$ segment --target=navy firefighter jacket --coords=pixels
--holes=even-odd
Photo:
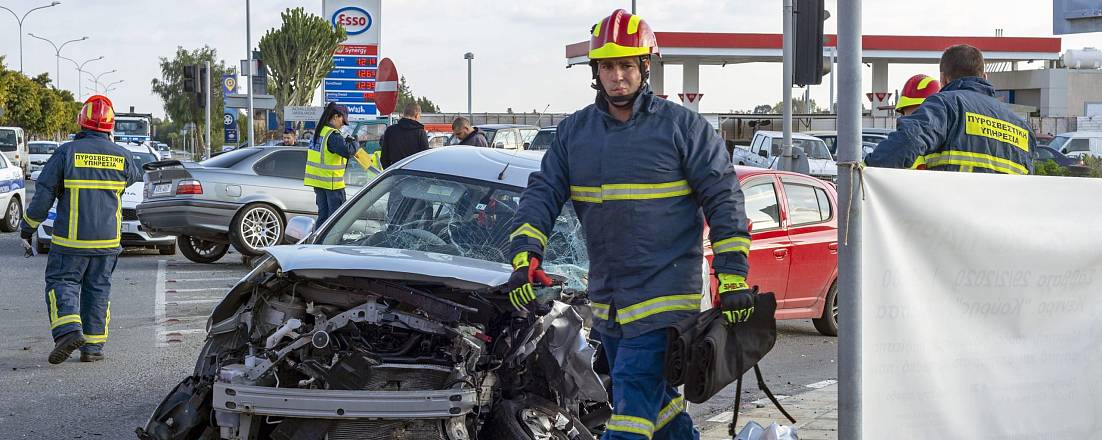
[[[111,141],[106,133],[84,130],[71,141],[60,146],[45,164],[36,183],[36,191],[24,215],[23,228],[35,228],[46,219],[49,211],[56,199],[57,205],[51,240],[51,252],[75,255],[100,255],[120,252],[121,196],[126,187],[142,179],[142,172],[130,158],[129,151]]]
[[[543,158],[540,171],[532,174],[519,206],[511,239],[513,252],[527,251],[541,253],[564,203],[570,200],[582,223],[590,261],[588,291],[599,332],[631,338],[667,326],[700,310],[703,283],[702,244],[704,220],[708,221],[715,256],[713,266],[717,273],[747,275],[750,239],[742,192],[728,153],[712,126],[700,114],[655,96],[645,85],[627,122],[621,122],[611,116],[604,98],[564,119],[557,127],[557,136]]]

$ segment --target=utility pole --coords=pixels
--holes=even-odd
[[[256,145],[254,135],[253,118],[254,108],[253,101],[254,95],[253,78],[255,71],[252,46],[251,43],[251,15],[250,0],[246,0],[246,22],[248,71],[246,77],[248,85],[248,94],[247,98],[248,106],[247,124],[248,128],[248,146]]]
[[[838,36],[837,40],[839,76],[838,129],[839,198],[840,202],[839,232],[839,292],[846,292],[839,296],[839,309],[845,311],[845,318],[840,320],[838,353],[839,397],[839,438],[861,440],[862,405],[861,400],[861,338],[862,293],[860,261],[862,257],[861,216],[861,175],[856,168],[861,160],[861,106],[862,0],[838,0]]]
[[[467,60],[468,68],[468,118],[471,122],[472,126],[474,124],[472,106],[472,63],[474,56],[472,52],[467,52],[463,57]]]
[[[205,111],[206,133],[206,153],[207,151],[206,158],[210,157],[212,145],[211,112],[211,89],[210,78],[212,74],[210,61],[205,61],[206,74],[202,79],[205,98]]]
[[[794,166],[792,158],[792,109],[793,65],[793,39],[794,35],[793,14],[793,0],[784,0],[783,7],[783,95],[782,126],[783,134],[781,159],[778,164],[778,169],[785,170],[792,170]]]

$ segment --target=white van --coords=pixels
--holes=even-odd
[[[0,150],[7,158],[10,163],[22,168],[24,176],[29,175],[29,164],[30,160],[26,136],[22,128],[16,127],[0,127]]]
[[[1102,157],[1102,132],[1081,131],[1057,134],[1050,142],[1048,146],[1070,157],[1077,158],[1081,158],[1086,155],[1097,156]]]

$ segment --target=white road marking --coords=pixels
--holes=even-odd
[[[217,303],[223,300],[219,298],[209,299],[185,300],[170,301],[166,304],[173,305],[199,304],[204,304]]]
[[[237,276],[239,277],[224,277],[202,278],[191,278],[169,279],[165,281],[169,282],[192,282],[215,281],[238,281],[243,277]]]
[[[804,387],[815,389],[820,389],[837,383],[837,380],[826,380],[806,385]]]
[[[159,260],[155,283],[155,322],[158,326],[162,325],[165,318],[165,278],[166,260]]]
[[[227,286],[225,287],[199,288],[191,289],[167,289],[166,292],[171,293],[177,293],[200,292],[213,292],[222,291],[233,286]]]

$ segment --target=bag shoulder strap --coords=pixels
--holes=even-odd
[[[754,364],[754,370],[759,389],[763,391],[776,408],[794,425],[798,422],[788,413],[769,389],[766,384],[758,364]],[[741,404],[741,398],[742,378],[740,377],[736,383],[736,396],[733,411],[732,420],[729,426],[729,432],[733,440],[737,434],[737,426],[738,414]]]

